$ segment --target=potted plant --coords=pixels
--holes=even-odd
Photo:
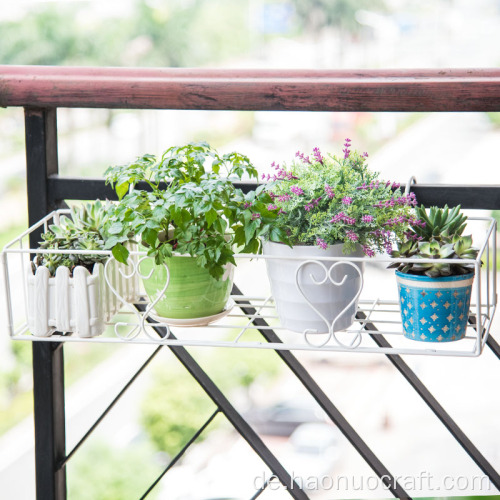
[[[36,255],[27,270],[27,308],[28,324],[32,333],[36,336],[50,336],[54,331],[73,332],[82,337],[90,337],[98,335],[104,331],[105,323],[120,307],[119,301],[107,285],[104,275],[104,264],[108,257],[106,254],[82,254],[45,253]],[[51,225],[43,235],[39,248],[45,250],[66,250],[103,251],[106,238],[104,232],[106,208],[100,201],[76,207],[72,207],[70,217],[60,216],[56,224]],[[135,287],[126,281],[115,265],[109,272],[111,285],[128,299],[132,299],[135,294]]]
[[[291,241],[291,248],[273,234],[265,244],[264,253],[282,258],[266,261],[272,291],[282,325],[293,331],[324,333],[345,329],[353,323],[362,284],[363,262],[320,262],[323,257],[371,257],[378,251],[390,250],[394,235],[402,236],[412,217],[410,208],[416,204],[414,193],[403,195],[398,184],[379,180],[378,174],[369,170],[366,161],[369,154],[351,150],[351,140],[346,138],[342,155],[322,154],[317,147],[309,157],[297,151],[295,159],[289,167],[273,164],[276,173],[267,176],[267,189],[279,214],[274,224]]]
[[[400,305],[404,336],[410,339],[427,342],[448,342],[462,339],[465,335],[468,320],[472,286],[474,277],[474,264],[470,262],[458,263],[448,263],[449,258],[475,260],[479,251],[472,247],[472,236],[463,236],[467,218],[460,211],[460,205],[450,210],[447,206],[441,209],[432,206],[428,213],[422,205],[416,209],[417,216],[421,223],[412,227],[398,244],[398,249],[392,253],[393,258],[439,259],[439,262],[423,263],[418,262],[406,263],[396,262],[389,267],[395,268],[400,300]]]
[[[257,171],[246,156],[235,152],[221,156],[205,142],[168,148],[159,159],[152,155],[144,155],[128,165],[110,167],[106,172],[107,181],[113,185],[120,200],[112,209],[109,218],[111,238],[105,243],[119,262],[126,262],[129,254],[123,243],[136,240],[147,252],[149,259],[140,259],[139,267],[147,294],[155,305],[155,313],[165,321],[194,320],[198,324],[205,324],[228,308],[228,301],[232,286],[234,255],[238,252],[257,253],[261,250],[259,237],[272,230],[276,238],[280,230],[270,227],[277,215],[277,210],[270,208],[271,198],[261,185],[256,191],[245,194],[232,183],[245,176],[257,178]],[[166,293],[160,297],[166,286]]]

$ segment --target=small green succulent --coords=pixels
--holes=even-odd
[[[431,207],[427,213],[425,207],[421,206],[416,209],[416,214],[420,222],[412,226],[412,232],[407,233],[405,239],[398,243],[398,249],[393,251],[392,258],[439,259],[441,262],[419,263],[406,263],[396,262],[388,267],[396,268],[403,273],[422,275],[426,275],[430,277],[449,276],[467,274],[474,271],[474,265],[470,263],[447,263],[441,261],[448,259],[476,259],[479,250],[472,246],[472,235],[461,236],[466,226],[467,217],[460,213],[460,205],[450,210],[447,206],[443,208]]]
[[[105,240],[104,230],[107,205],[98,200],[93,203],[88,203],[78,207],[71,207],[70,217],[61,216],[59,224],[50,226],[48,231],[41,235],[42,239],[39,245],[40,249],[75,250],[104,250]],[[53,277],[59,266],[68,267],[72,273],[75,266],[85,266],[91,273],[95,262],[103,262],[107,259],[107,255],[63,254],[37,254],[34,260],[34,266],[46,266]]]
[[[466,227],[467,217],[460,212],[461,206],[459,205],[451,209],[446,204],[442,209],[435,207],[430,207],[428,215],[425,207],[422,205],[415,208],[416,217],[425,224],[414,225],[412,228],[417,237],[423,238],[424,241],[439,240],[456,237],[462,235]]]

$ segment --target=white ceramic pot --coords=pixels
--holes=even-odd
[[[57,268],[55,277],[50,277],[50,273],[46,266],[39,266],[34,274],[30,263],[27,269],[27,316],[29,329],[33,335],[43,337],[51,336],[55,331],[64,332],[73,332],[82,337],[92,337],[102,334],[105,328],[105,324],[121,308],[122,303],[108,285],[104,277],[104,265],[99,263],[94,265],[92,274],[83,266],[74,267],[72,278],[68,268],[63,266]],[[138,289],[136,277],[126,279],[127,268],[113,260],[108,271],[108,278],[111,284],[121,297],[130,302],[135,301]]]
[[[263,248],[264,254],[281,257],[277,259],[266,259],[267,270],[273,296],[282,326],[296,332],[324,333],[346,329],[354,322],[358,302],[355,298],[362,286],[362,275],[364,266],[362,262],[348,263],[321,261],[320,257],[347,257],[342,252],[343,244],[333,245],[324,250],[315,246],[296,246],[292,248],[280,243],[265,242]],[[360,247],[356,252],[352,253],[352,257],[364,257]],[[297,257],[301,260],[290,260],[289,257]]]

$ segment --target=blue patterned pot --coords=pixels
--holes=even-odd
[[[448,342],[462,339],[466,332],[474,274],[433,278],[418,275],[406,274],[396,271],[404,336],[410,339],[427,342]]]

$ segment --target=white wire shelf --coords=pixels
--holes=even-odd
[[[50,214],[6,246],[2,254],[7,315],[7,329],[12,340],[48,342],[85,342],[100,343],[161,344],[173,346],[200,346],[336,352],[475,357],[481,354],[488,338],[497,303],[496,282],[496,224],[492,218],[469,218],[472,224],[477,224],[484,234],[477,259],[469,262],[475,266],[476,273],[466,335],[462,340],[443,343],[414,341],[403,336],[399,301],[382,298],[365,297],[365,289],[361,293],[355,322],[346,330],[324,334],[291,332],[281,326],[272,295],[231,295],[234,306],[226,316],[204,327],[183,327],[157,323],[151,316],[154,311],[145,294],[140,289],[133,302],[121,299],[122,307],[115,316],[104,323],[107,327],[102,335],[85,338],[72,333],[55,333],[49,336],[34,336],[30,331],[27,312],[26,267],[30,260],[39,250],[29,248],[27,241],[31,233],[39,228],[47,229],[49,224],[58,222],[59,215],[68,212],[61,210]],[[386,265],[393,261],[387,256],[374,259],[362,258],[311,258],[326,266],[342,261],[369,262]],[[242,255],[237,257],[249,267],[273,257],[268,255]],[[258,330],[275,332],[281,342],[268,342],[258,334]],[[132,252],[136,263],[132,267],[135,273],[139,273],[138,260],[145,258],[145,253]],[[110,259],[106,267],[113,261],[109,252],[104,252]],[[73,251],[72,253],[92,253],[87,251]],[[376,342],[383,336],[385,341]],[[134,276],[135,284],[140,281]]]

